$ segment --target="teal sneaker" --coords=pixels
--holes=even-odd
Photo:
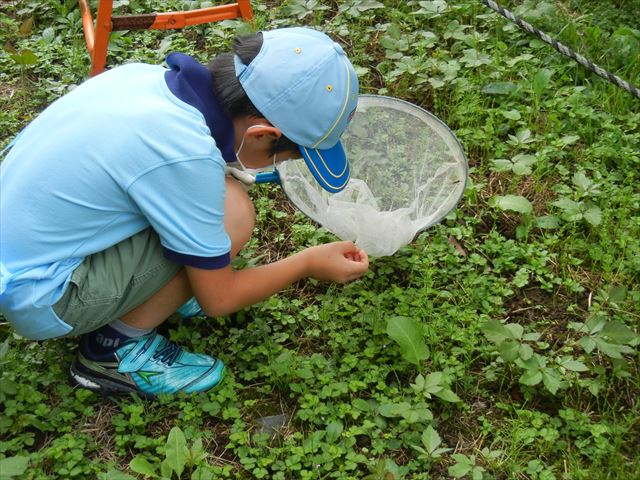
[[[99,360],[88,358],[83,352],[81,347],[71,366],[70,372],[73,383],[104,395],[110,395],[135,392],[144,397],[152,398],[161,393],[194,392],[204,392],[218,385],[224,377],[225,367],[222,361],[204,354],[190,353],[154,331],[144,336],[126,341],[109,355],[102,355]]]
[[[191,318],[197,316],[206,316],[204,312],[195,298],[194,296],[189,300],[178,309],[177,312],[181,317],[186,319]]]

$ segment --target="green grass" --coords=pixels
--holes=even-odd
[[[472,178],[458,210],[392,257],[375,259],[366,278],[343,287],[302,281],[281,294],[228,317],[185,321],[173,317],[163,326],[170,337],[188,348],[218,354],[230,367],[230,375],[220,389],[204,395],[169,397],[150,402],[132,398],[108,400],[67,385],[67,368],[76,347],[73,339],[34,343],[16,337],[7,323],[0,325],[0,479],[13,467],[17,478],[175,478],[179,478],[370,479],[482,478],[511,479],[640,479],[639,343],[640,289],[640,101],[580,67],[476,2],[385,2],[292,0],[285,2],[254,2],[257,28],[302,24],[322,28],[342,42],[361,73],[362,91],[399,96],[431,110],[452,128],[468,153]],[[49,104],[88,77],[89,65],[75,1],[39,0],[7,3],[0,16],[0,147]],[[640,83],[640,32],[637,28],[638,1],[543,1],[503,1],[503,5],[636,86]],[[259,217],[254,237],[238,261],[238,267],[275,260],[303,247],[334,239],[295,211],[277,188],[261,186],[252,192]],[[112,37],[109,66],[133,60],[160,63],[169,51],[180,50],[204,60],[227,47],[234,33],[248,28],[235,21],[172,32],[125,32]],[[198,2],[131,0],[118,11],[147,12],[157,9],[195,7]],[[286,422],[272,435],[260,431],[258,418],[283,414]],[[397,342],[390,335],[401,322],[417,329],[412,342]],[[409,353],[414,346],[424,353],[418,357]],[[529,168],[512,166],[525,158]]]

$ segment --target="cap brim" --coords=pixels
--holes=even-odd
[[[316,180],[323,188],[331,193],[337,193],[345,188],[350,178],[350,167],[343,148],[340,141],[330,149],[317,149],[300,146],[299,149],[309,169]]]

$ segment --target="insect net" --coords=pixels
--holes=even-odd
[[[438,222],[454,208],[464,191],[467,175],[467,162],[461,145],[443,122],[425,110],[402,100],[382,96],[364,95],[360,97],[356,114],[341,139],[351,166],[351,179],[343,191],[331,194],[322,189],[313,178],[303,160],[291,160],[283,163],[278,168],[283,189],[291,201],[305,214],[343,240],[351,240],[373,256],[391,255],[403,246],[411,242],[417,233]]]

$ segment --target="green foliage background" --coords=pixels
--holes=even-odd
[[[475,1],[254,1],[256,29],[302,24],[324,29],[344,46],[359,71],[363,92],[398,96],[429,109],[452,128],[467,151],[471,168],[469,187],[457,211],[391,258],[375,259],[366,278],[340,288],[307,280],[254,307],[225,318],[169,319],[164,332],[186,347],[219,355],[232,372],[220,389],[205,395],[169,397],[150,402],[135,398],[103,399],[67,384],[67,368],[74,353],[74,340],[30,342],[16,337],[6,322],[0,326],[0,478],[263,478],[418,479],[435,478],[640,479],[638,328],[640,313],[640,101],[589,73]],[[48,104],[87,78],[89,66],[77,4],[70,0],[4,1],[0,20],[0,145],[4,145]],[[636,85],[640,84],[640,1],[524,0],[501,3],[597,63]],[[134,61],[158,63],[174,49],[204,60],[227,48],[233,35],[251,28],[237,20],[167,32],[119,32],[111,37],[108,65]],[[253,191],[259,218],[254,237],[237,267],[275,260],[303,247],[333,239],[293,209],[277,188],[262,186]],[[115,2],[119,13],[198,8],[208,2],[127,0]],[[265,416],[280,419],[277,429],[265,428]]]

